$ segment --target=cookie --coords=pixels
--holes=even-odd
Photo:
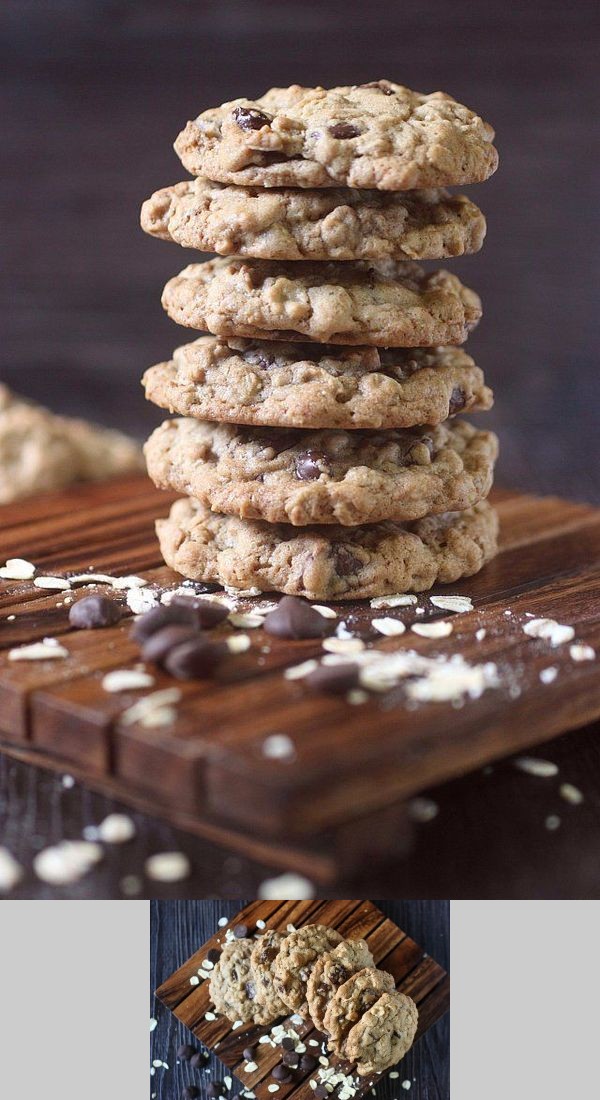
[[[341,935],[334,930],[322,925],[307,925],[292,932],[284,939],[274,963],[274,985],[281,998],[291,1010],[306,1018],[309,1014],[307,999],[307,985],[313,966],[320,955],[330,951],[342,941]]]
[[[274,523],[355,525],[390,520],[407,523],[427,515],[470,508],[490,492],[497,449],[496,436],[457,419],[431,428],[400,429],[383,432],[348,432],[337,430],[259,429],[187,419],[167,420],[152,433],[144,448],[150,477],[158,487],[171,489],[194,497],[215,512]]]
[[[383,1072],[397,1064],[406,1054],[414,1040],[418,1022],[418,1012],[414,1001],[409,997],[396,991],[389,993],[384,993],[351,1029],[345,1041],[345,1056],[351,1061],[357,1063],[357,1073],[362,1076]]]
[[[231,1022],[240,1021],[247,1023],[266,1024],[271,1022],[279,1013],[272,1015],[268,1006],[258,1002],[251,969],[251,956],[255,945],[252,939],[238,939],[223,946],[220,957],[211,974],[210,983],[210,996],[217,1012],[226,1016]]]
[[[493,144],[494,130],[471,110],[441,91],[425,95],[384,79],[363,85],[328,89],[299,87],[273,88],[255,100],[241,98],[207,110],[186,126],[175,141],[175,150],[190,174],[228,183],[266,187],[320,187],[343,186],[397,191],[475,183],[487,179],[497,168],[498,156]]]
[[[173,320],[187,327],[205,329],[219,336],[241,336],[271,340],[311,340],[338,344],[412,347],[462,344],[481,317],[481,301],[474,291],[462,285],[457,277],[443,270],[427,274],[418,264],[391,261],[344,263],[288,263],[276,261],[219,258],[200,264],[191,264],[164,286],[162,305]]]
[[[175,350],[172,361],[147,369],[143,379],[147,399],[161,407],[193,418],[259,426],[356,429],[382,429],[437,424],[460,412],[490,409],[494,397],[484,382],[483,372],[461,348],[404,349],[348,348],[322,345],[248,341],[243,339],[204,336]]]
[[[314,966],[307,985],[307,1000],[311,1017],[319,1030],[324,1031],[324,1016],[330,1002],[339,987],[347,981],[350,976],[366,967],[374,967],[374,961],[368,946],[364,940],[345,940],[332,951],[319,957]]]
[[[438,190],[392,193],[346,189],[318,190],[252,190],[198,178],[158,190],[142,205],[141,226],[149,234],[188,247],[227,256],[233,255],[276,260],[327,260],[436,259],[476,252],[480,249],[487,229],[483,214],[468,197]]]
[[[38,494],[58,490],[80,481],[101,481],[122,474],[143,470],[142,452],[137,443],[124,434],[78,419],[57,416],[44,407],[28,402],[0,384],[0,505]]]
[[[271,1019],[287,1014],[287,1007],[281,999],[275,989],[273,981],[273,964],[285,936],[273,930],[266,930],[262,936],[257,940],[253,948],[250,960],[251,972],[251,980],[254,984],[256,1001],[266,1009]]]
[[[395,988],[395,981],[391,974],[370,966],[355,973],[339,986],[324,1013],[324,1027],[329,1037],[329,1047],[345,1058],[345,1040],[351,1029],[360,1019],[377,1001],[383,993],[392,992]]]
[[[471,510],[429,517],[408,525],[387,523],[355,528],[329,527],[297,528],[218,515],[191,499],[175,501],[168,518],[157,521],[157,531],[164,560],[172,568],[189,579],[219,583],[241,589],[256,587],[263,591],[276,591],[318,600],[356,599],[410,591],[421,593],[436,583],[450,583],[478,572],[496,553],[498,528],[496,512],[484,501]]]

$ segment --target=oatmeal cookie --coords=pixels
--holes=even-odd
[[[308,1017],[309,1011],[306,998],[308,981],[314,964],[321,954],[328,952],[342,941],[342,937],[333,929],[320,925],[307,925],[290,933],[284,940],[274,963],[274,984],[278,993],[291,1010],[304,1017]]]
[[[251,956],[255,945],[252,939],[237,939],[224,945],[220,957],[211,974],[210,983],[210,995],[217,1012],[223,1014],[232,1022],[240,1020],[244,1023],[266,1024],[271,1022],[279,1013],[272,1014],[268,1005],[258,1002],[251,967]]]
[[[357,1063],[357,1072],[362,1076],[381,1073],[397,1064],[405,1055],[413,1044],[418,1022],[418,1012],[414,1001],[409,997],[395,991],[383,994],[352,1028],[347,1036],[344,1046],[345,1056],[351,1061]]]
[[[268,929],[256,942],[253,948],[250,961],[252,980],[254,984],[256,1001],[264,1006],[272,1020],[287,1013],[287,1006],[281,999],[275,989],[273,979],[273,963],[279,952],[284,936],[276,931]]]
[[[345,1040],[351,1029],[385,992],[392,992],[395,988],[395,981],[391,974],[371,966],[362,969],[351,976],[337,989],[324,1014],[324,1026],[329,1038],[329,1046],[345,1058]]]
[[[307,1000],[311,1017],[319,1030],[324,1031],[324,1016],[329,1004],[338,988],[346,982],[351,975],[365,968],[374,966],[374,961],[368,946],[364,940],[345,940],[330,952],[319,957],[314,966],[307,985]]]

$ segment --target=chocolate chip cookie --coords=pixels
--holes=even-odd
[[[418,1012],[414,1001],[409,997],[395,991],[383,994],[352,1028],[346,1038],[344,1047],[345,1055],[350,1061],[357,1063],[357,1072],[362,1076],[383,1072],[397,1064],[405,1055],[412,1045],[418,1025]]]
[[[257,1001],[255,985],[251,969],[251,957],[255,943],[249,939],[238,939],[224,945],[210,978],[210,995],[217,1012],[223,1014],[232,1022],[240,1020],[245,1023],[268,1024],[280,1013],[272,1014],[269,1005]]]
[[[315,963],[307,985],[307,1000],[311,1017],[319,1030],[324,1031],[324,1015],[331,1000],[340,986],[346,982],[351,975],[365,968],[374,966],[374,961],[365,940],[344,940],[332,951],[319,957]]]
[[[313,966],[320,955],[330,951],[342,941],[341,935],[334,930],[322,925],[307,925],[290,933],[283,941],[274,962],[274,985],[281,998],[291,1010],[306,1018],[310,1015],[307,1000],[307,985]]]
[[[320,190],[259,190],[225,185],[198,178],[158,190],[142,205],[141,224],[146,233],[189,247],[226,256],[232,255],[277,260],[324,260],[437,259],[479,251],[487,227],[481,210],[464,195],[452,195],[444,189],[398,193],[342,189]]]
[[[419,428],[380,432],[349,432],[334,430],[258,429],[186,419],[172,419],[157,428],[144,446],[149,475],[156,485],[193,496],[216,512],[275,523],[355,525],[390,520],[402,522],[415,520],[427,515],[470,508],[486,496],[491,487],[498,442],[493,432],[479,431],[465,421],[450,421],[431,429]]]
[[[273,980],[273,963],[284,939],[283,935],[274,930],[266,930],[262,936],[257,940],[253,948],[250,960],[251,974],[251,980],[254,984],[256,1001],[269,1013],[271,1019],[287,1014],[288,1009],[277,993]]]
[[[240,336],[270,340],[310,340],[340,344],[413,347],[462,344],[481,317],[481,302],[476,293],[463,285],[457,277],[443,270],[427,274],[418,264],[387,261],[344,263],[289,263],[278,261],[221,258],[190,265],[164,286],[162,305],[173,320],[187,327],[204,329],[223,337]]]
[[[385,79],[363,85],[328,89],[303,87],[273,88],[255,100],[241,98],[203,112],[182,131],[175,142],[176,151],[189,173],[215,180],[249,186],[331,187],[339,185],[397,191],[472,183],[485,180],[497,169],[498,155],[493,145],[494,131],[488,123],[443,92],[419,93]]]
[[[429,517],[412,524],[398,525],[390,522],[357,528],[327,527],[297,528],[218,515],[192,499],[175,501],[168,518],[156,521],[163,558],[169,566],[189,579],[220,583],[241,589],[256,588],[320,600],[355,599],[409,591],[422,592],[437,582],[449,583],[478,572],[497,551],[498,516],[486,501],[466,511]]]
[[[367,967],[353,974],[338,988],[324,1013],[324,1026],[330,1040],[329,1047],[342,1056],[346,1057],[345,1044],[346,1038],[352,1028],[377,1001],[383,993],[391,992],[396,988],[393,976],[387,972],[371,967]]]
[[[494,397],[484,382],[483,372],[461,348],[401,349],[349,348],[311,344],[264,342],[204,336],[175,350],[173,360],[147,369],[143,379],[147,399],[162,407],[192,418],[261,426],[314,428],[381,429],[437,424],[460,412],[490,409]]]

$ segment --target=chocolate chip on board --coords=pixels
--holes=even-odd
[[[160,664],[174,647],[197,636],[195,628],[189,625],[176,623],[165,627],[153,633],[143,643],[141,649],[141,656],[144,661],[153,662]]]
[[[176,646],[170,650],[163,662],[166,670],[177,679],[183,680],[209,677],[228,652],[226,645],[212,643],[198,636]]]
[[[183,1044],[178,1047],[177,1052],[177,1057],[181,1060],[185,1061],[189,1061],[192,1056],[196,1053],[195,1047],[189,1044]]]
[[[298,1067],[300,1059],[300,1055],[295,1050],[291,1049],[285,1051],[282,1060],[284,1065],[292,1069],[294,1069]]]
[[[174,597],[170,604],[153,608],[136,619],[131,633],[134,640],[142,642],[162,628],[174,624],[186,624],[195,629],[209,628],[224,620],[229,613],[229,609],[216,601],[200,600],[189,597]]]
[[[256,1047],[252,1046],[249,1046],[244,1049],[243,1054],[244,1061],[248,1061],[253,1062],[256,1051]]]
[[[211,948],[207,954],[207,958],[209,962],[216,963],[220,958],[221,953],[219,949],[215,948]]]
[[[306,1052],[300,1059],[300,1070],[304,1073],[310,1073],[315,1069],[318,1063],[316,1058]]]
[[[291,1052],[295,1051],[295,1040],[290,1037],[284,1037],[281,1044],[284,1050]]]
[[[357,664],[351,662],[334,665],[320,665],[303,680],[311,690],[331,694],[344,694],[358,685],[358,679],[359,669]]]
[[[241,923],[236,925],[235,924],[233,931],[235,938],[242,939],[247,938],[249,930],[246,924]]]
[[[190,1066],[195,1069],[198,1069],[205,1065],[208,1061],[208,1055],[204,1052],[195,1052],[190,1059]]]
[[[323,1085],[318,1085],[314,1091],[314,1095],[317,1100],[328,1100],[329,1094],[327,1088]]]
[[[79,629],[93,629],[114,625],[121,620],[123,609],[116,601],[101,595],[92,595],[80,599],[71,606],[69,613],[69,624]]]
[[[284,1064],[278,1064],[273,1069],[271,1075],[275,1080],[281,1083],[291,1083],[293,1076],[289,1069]]]
[[[211,600],[207,600],[185,596],[174,596],[169,607],[190,608],[195,612],[199,626],[204,629],[209,629],[221,622],[229,615],[229,608],[217,601]]]
[[[275,636],[297,640],[302,639],[323,637],[332,632],[332,622],[313,609],[310,605],[298,597],[290,596],[284,596],[280,601],[276,609],[266,616],[263,624],[266,632]]]

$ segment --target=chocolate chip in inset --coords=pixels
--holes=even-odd
[[[329,1096],[329,1093],[327,1089],[324,1085],[318,1085],[314,1090],[314,1095],[317,1100],[328,1100]]]
[[[239,939],[247,938],[249,930],[247,924],[241,923],[234,926],[233,932],[235,937]]]
[[[282,1048],[287,1051],[295,1051],[295,1040],[290,1037],[284,1037],[281,1044]]]
[[[344,694],[358,685],[359,666],[352,662],[346,662],[338,665],[320,665],[306,677],[304,682],[312,690],[332,694]]]
[[[313,480],[318,479],[321,473],[331,474],[331,470],[329,457],[325,452],[314,449],[309,449],[297,455],[295,462],[295,469],[296,477],[301,480]]]
[[[177,679],[184,680],[208,677],[221,662],[228,651],[226,646],[209,642],[199,636],[180,644],[171,649],[164,660],[164,668]]]
[[[293,1069],[297,1068],[299,1064],[300,1058],[299,1054],[293,1049],[285,1050],[282,1061],[283,1061],[284,1065],[289,1067]]]
[[[449,404],[449,416],[453,415],[464,408],[466,404],[466,393],[461,387],[454,387],[451,394]]]
[[[390,96],[394,94],[394,90],[390,87],[384,82],[380,81],[376,81],[365,84],[358,86],[361,88],[371,88],[380,91],[385,95]]]
[[[208,1055],[204,1052],[195,1052],[190,1059],[190,1066],[195,1069],[198,1069],[205,1065],[208,1061]]]
[[[94,629],[114,625],[121,619],[123,612],[122,607],[115,601],[105,596],[97,595],[92,595],[79,600],[71,606],[69,613],[69,623],[79,629]]]
[[[227,618],[229,611],[228,607],[216,601],[184,596],[174,596],[169,606],[186,610],[190,613],[194,612],[194,620],[201,629],[209,629]]]
[[[306,1052],[300,1059],[300,1070],[305,1073],[310,1073],[315,1069],[318,1063],[316,1058]]]
[[[170,651],[176,646],[195,637],[197,633],[192,626],[181,624],[172,624],[157,631],[144,641],[141,648],[141,656],[144,661],[161,663]]]
[[[353,124],[341,122],[329,126],[329,132],[335,139],[349,139],[358,136],[361,132],[359,128]]]
[[[201,1094],[200,1090],[197,1086],[193,1085],[186,1085],[183,1090],[183,1097],[187,1100],[196,1100]]]
[[[346,547],[342,545],[335,545],[333,548],[334,566],[335,570],[339,576],[344,577],[358,572],[362,567],[361,561]]]
[[[332,629],[332,622],[313,609],[310,605],[297,597],[289,596],[284,596],[280,601],[277,608],[265,617],[263,625],[266,632],[275,636],[297,640],[322,637],[330,633]]]
[[[256,1051],[256,1047],[250,1046],[245,1048],[243,1052],[243,1056],[244,1060],[248,1061],[253,1062]]]
[[[243,130],[260,130],[264,125],[269,125],[272,119],[264,113],[253,108],[249,108],[242,106],[238,106],[233,109],[232,114],[238,126]]]
[[[177,1056],[180,1060],[189,1061],[196,1052],[194,1047],[189,1044],[183,1044],[178,1047],[177,1052]]]
[[[209,962],[216,963],[220,958],[221,953],[219,949],[215,948],[211,948],[207,954],[207,958]]]

